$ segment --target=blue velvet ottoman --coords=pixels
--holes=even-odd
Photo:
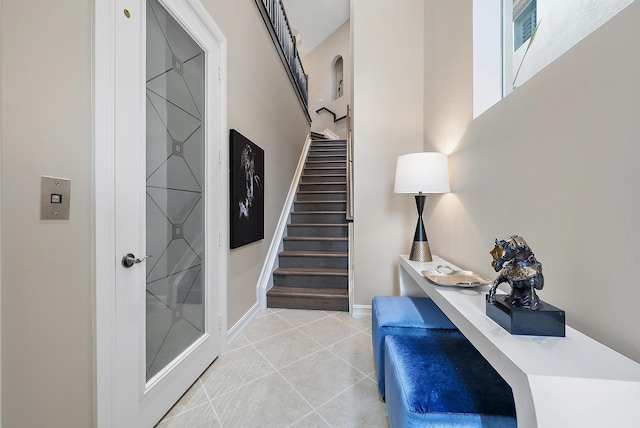
[[[384,361],[384,340],[387,335],[403,335],[420,336],[438,334],[452,334],[462,336],[455,326],[430,298],[426,297],[392,296],[377,296],[372,299],[372,341],[375,367],[380,395],[385,398]]]
[[[390,427],[453,427],[457,428],[484,427],[517,427],[514,399],[511,388],[466,338],[453,336],[426,336],[422,337],[400,336],[386,336],[385,343],[386,400]]]

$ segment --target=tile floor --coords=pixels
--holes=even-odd
[[[379,399],[375,377],[371,340],[371,318],[354,319],[347,313],[341,312],[265,309],[255,318],[242,335],[230,345],[230,349],[211,366],[171,410],[156,427],[160,428],[173,427],[243,427],[297,427],[388,427],[385,403]]]

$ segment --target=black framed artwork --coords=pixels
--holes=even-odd
[[[230,236],[230,248],[234,249],[259,240],[264,239],[264,150],[252,142],[234,129],[230,129],[230,136]]]

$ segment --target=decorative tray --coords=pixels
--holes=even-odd
[[[435,270],[429,271],[422,271],[423,276],[430,282],[438,286],[461,287],[469,288],[492,284],[492,281],[474,272],[470,271],[455,270],[449,266],[443,265],[439,265]]]

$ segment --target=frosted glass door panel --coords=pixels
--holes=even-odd
[[[204,183],[204,131],[203,127],[204,85],[204,52],[179,24],[156,0],[148,0],[147,5],[147,36],[146,179],[146,240],[147,254],[153,255],[146,263],[146,379],[150,379],[204,334]]]

